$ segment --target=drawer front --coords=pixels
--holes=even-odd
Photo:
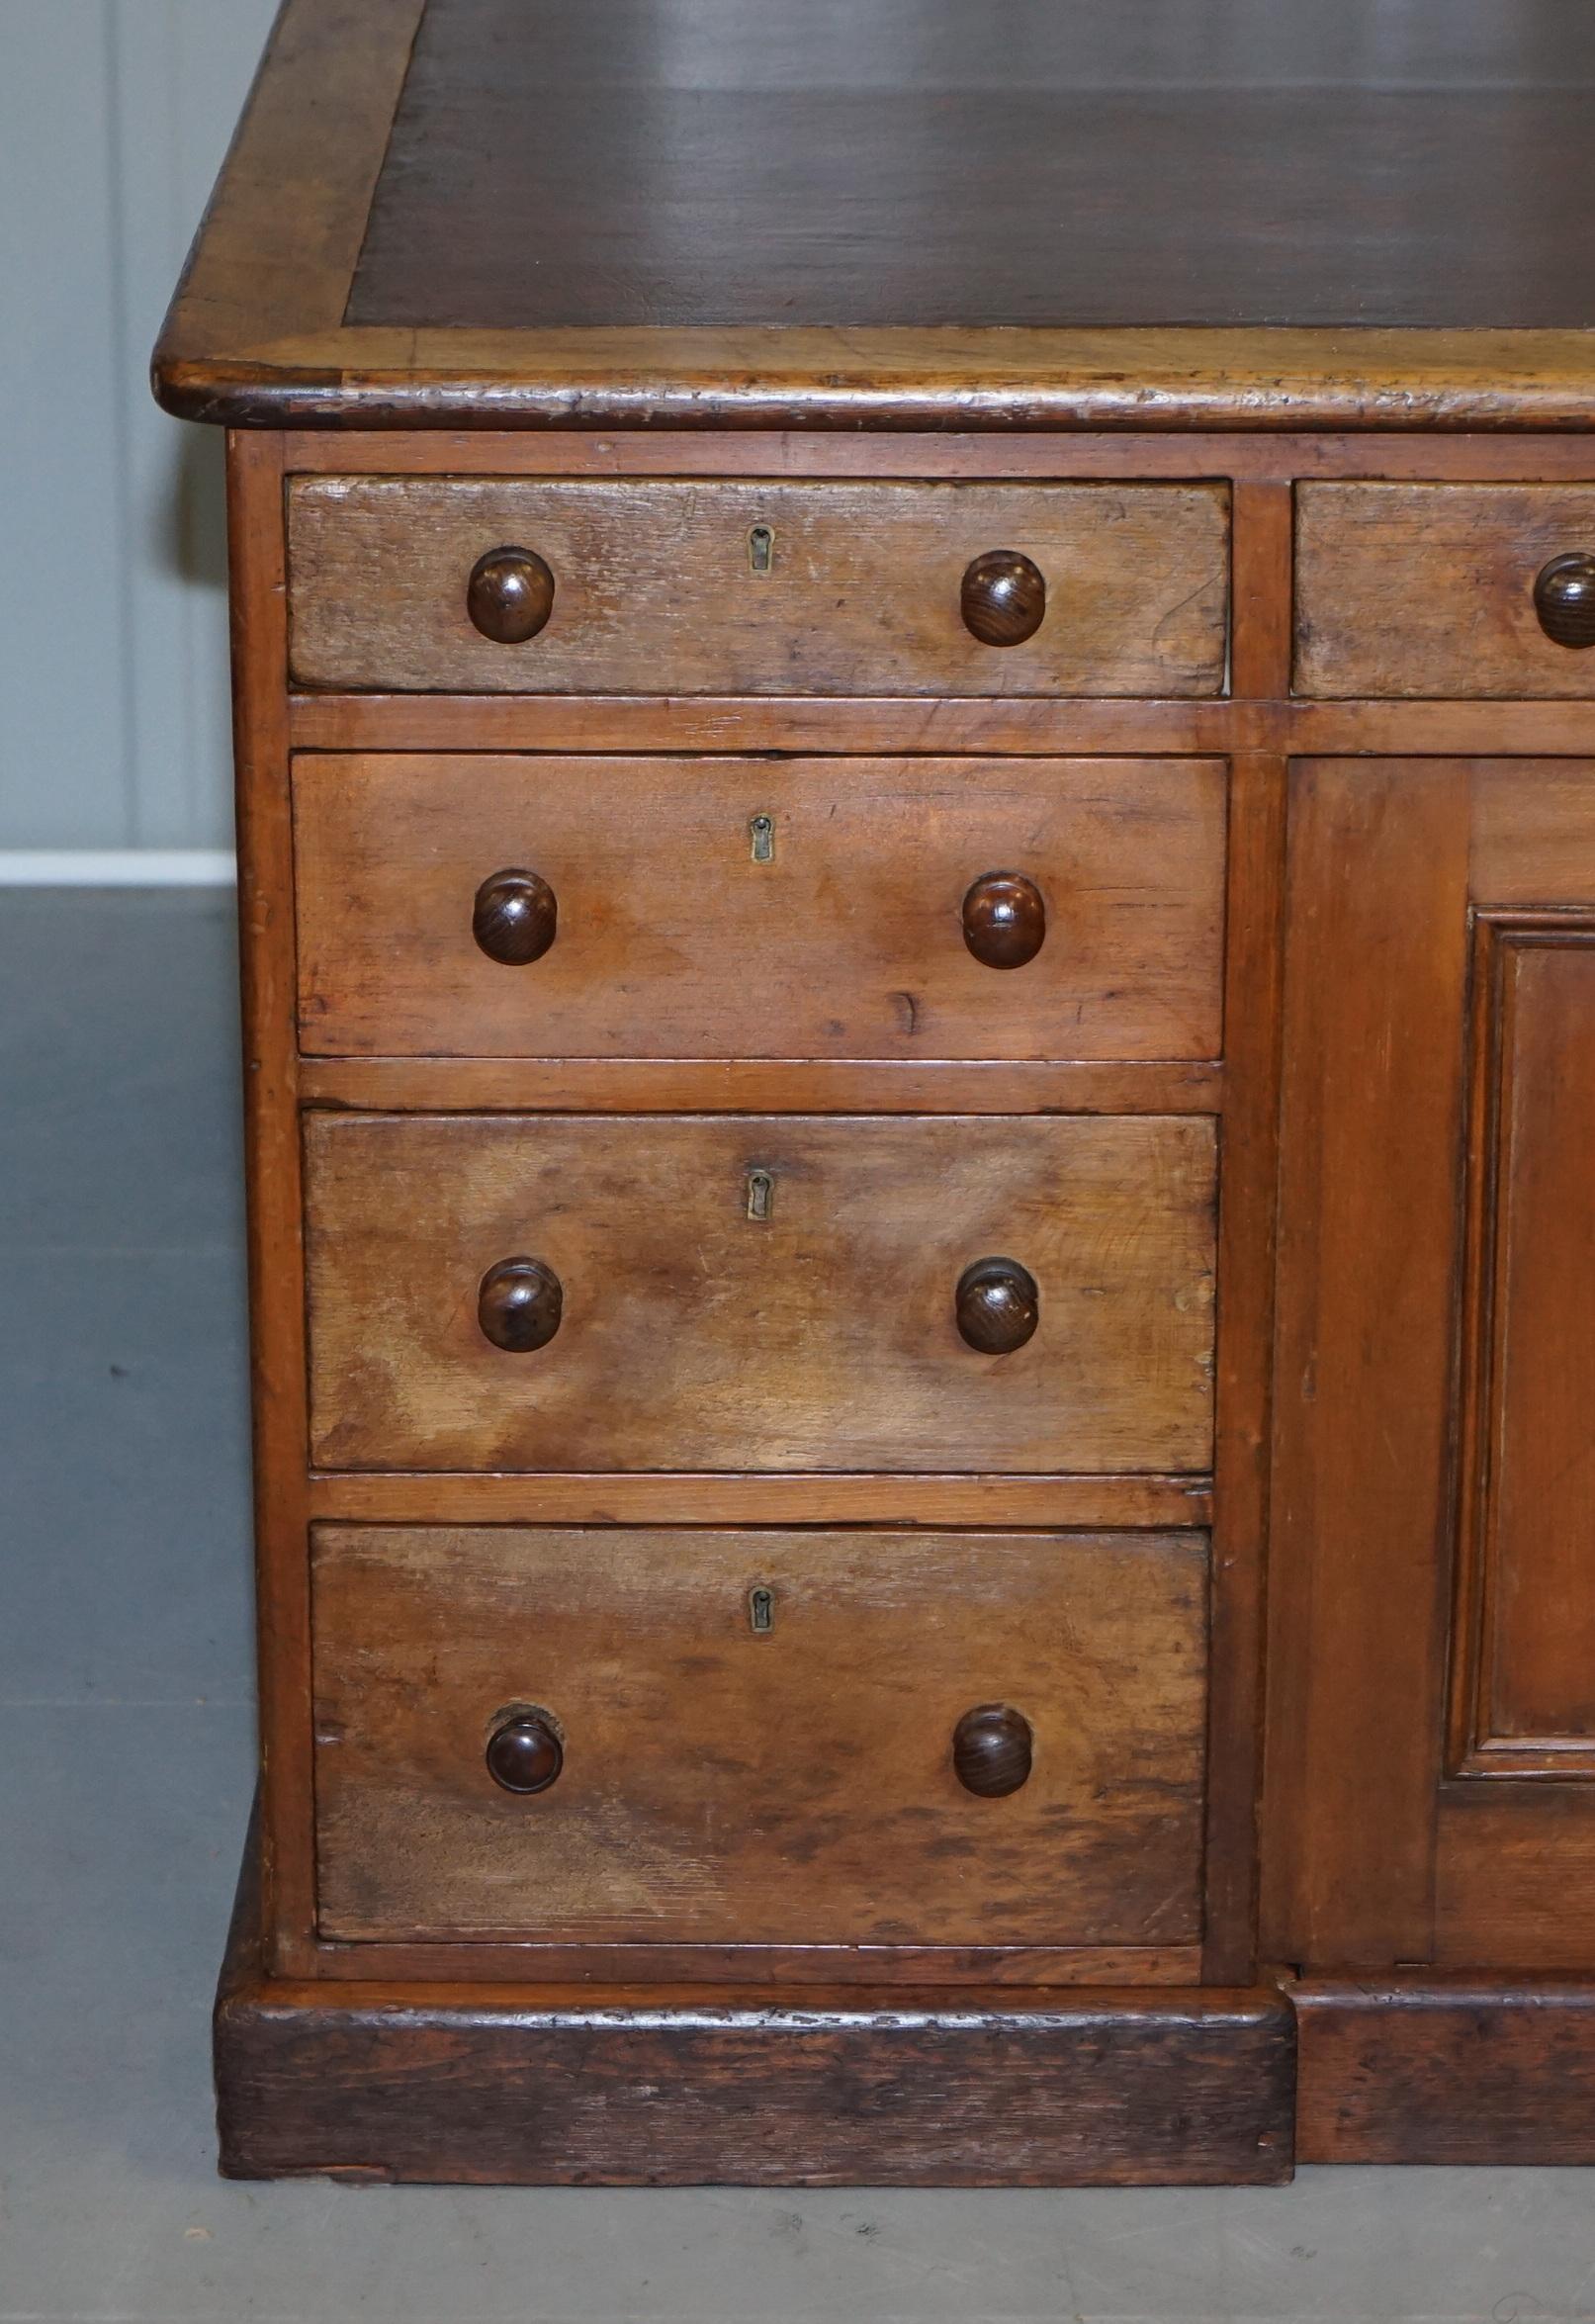
[[[1219,1048],[1225,782],[1220,760],[843,760],[370,757],[306,755],[294,766],[302,1046],[317,1054],[890,1058],[1207,1058]],[[546,917],[527,941],[532,901]]]
[[[1297,487],[1296,690],[1315,697],[1481,698],[1588,697],[1595,694],[1595,486],[1315,484]]]
[[[1197,1936],[1206,1648],[1206,1549],[1202,1535],[1073,1536],[381,1529],[319,1527],[314,1552],[315,1718],[320,1927],[339,1938],[524,1938],[800,1943],[1173,1943]],[[1030,1771],[1007,1796],[977,1796],[958,1777],[953,1737],[970,1711],[1006,1710],[1002,1766],[975,1755],[977,1780],[1008,1780]],[[488,1769],[492,1739],[517,1720],[534,1744],[506,1761],[518,1781],[551,1779],[537,1792],[506,1792]]]
[[[293,676],[304,686],[349,689],[659,694],[1218,695],[1224,683],[1228,580],[1228,488],[1220,485],[892,485],[310,478],[291,485],[289,507]],[[515,643],[501,643],[476,626],[468,599],[480,561],[509,547],[538,560],[540,629]],[[1034,634],[1005,646],[986,643],[965,624],[965,574],[976,561],[1003,551],[1026,558],[1039,574],[1044,603],[1028,579],[1006,609],[1013,627],[1041,611]],[[975,577],[972,603],[1001,618],[1005,609]]]
[[[395,1117],[328,1114],[309,1117],[306,1138],[313,1460],[322,1468],[444,1471],[1201,1472],[1210,1464],[1215,1125],[1204,1118]],[[967,1274],[988,1259],[1008,1262],[1009,1274]]]

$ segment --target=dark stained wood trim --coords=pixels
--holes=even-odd
[[[1297,2159],[1304,2163],[1572,2166],[1595,2165],[1595,1980],[1441,1974],[1419,1971],[1341,1978],[1315,1977],[1286,1987],[1299,2026]]]
[[[353,2180],[574,2185],[986,2185],[1278,2184],[1291,2175],[1295,2031],[1288,2003],[1276,1991],[1002,1991],[800,1988],[791,1993],[709,1989],[271,1982],[262,1972],[253,1878],[245,1872],[217,2000],[214,2034],[222,2172],[231,2178],[324,2175]]]
[[[1595,411],[1595,331],[1249,328],[1245,329],[612,329],[487,332],[345,327],[342,320],[423,0],[288,0],[153,358],[155,393],[174,414],[235,426],[390,429],[624,428],[1127,429],[1521,429],[1587,426]]]
[[[535,1475],[371,1473],[311,1474],[308,1494],[309,1514],[314,1519],[378,1523],[451,1524],[484,1523],[736,1525],[840,1524],[1016,1529],[1205,1527],[1212,1518],[1212,1487],[1206,1476],[883,1475],[570,1474]]]
[[[425,0],[283,0],[267,51],[170,308],[151,365],[155,392],[167,408],[185,417],[246,426],[262,419],[259,392],[243,382],[272,376],[271,345],[309,336],[326,352],[342,340],[341,320],[365,232],[366,222]]]
[[[270,436],[231,436],[227,477],[234,697],[234,728],[254,1441],[256,1572],[262,1770],[261,1827],[265,1905],[277,1968],[303,1967],[310,1961],[314,1919],[313,1864],[310,1830],[311,1744],[307,1488],[308,1425],[297,1064],[296,941],[286,708],[287,623],[281,445]]]
[[[153,374],[159,401],[173,415],[244,428],[636,429],[1098,430],[1526,430],[1587,427],[1595,417],[1595,331],[1140,328],[1111,331],[905,329],[610,329],[486,332],[326,326],[258,336],[243,316],[236,344],[199,328],[186,301],[163,335]]]
[[[1201,1947],[1195,1943],[1163,1946],[969,1947],[897,1945],[860,1947],[707,1944],[339,1941],[322,1938],[316,1949],[315,1977],[378,1985],[459,1983],[527,1985],[733,1986],[752,1995],[772,1987],[957,1988],[1191,1988],[1201,1983]]]

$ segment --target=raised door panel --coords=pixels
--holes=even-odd
[[[1584,1319],[1595,1281],[1595,1204],[1587,1159],[1595,1103],[1595,761],[1304,761],[1291,770],[1263,1942],[1276,1957],[1324,1966],[1437,1961],[1531,1968],[1595,1957],[1582,1928],[1595,1905],[1595,1724],[1585,1667],[1595,1623],[1588,1412],[1594,1380]]]
[[[1462,1773],[1595,1776],[1595,915],[1566,910],[1479,916],[1475,941],[1475,1064],[1470,1141],[1473,1163],[1466,1264],[1465,1458],[1460,1510],[1462,1554],[1453,1707],[1453,1764]]]

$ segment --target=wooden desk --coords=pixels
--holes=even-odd
[[[166,406],[229,429],[259,1506],[262,1795],[217,2024],[224,2169],[458,2180],[1041,2183],[1282,2179],[1296,2159],[1595,2161],[1595,18],[1540,0],[1126,11],[1105,0],[982,12],[922,0],[784,14],[708,0],[290,0],[154,360]]]

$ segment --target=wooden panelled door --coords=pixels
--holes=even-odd
[[[1300,760],[1291,779],[1272,1585],[1273,1630],[1265,1941],[1274,1958],[1317,1968],[1404,1963],[1554,1970],[1586,1963],[1595,1887],[1595,760]]]

